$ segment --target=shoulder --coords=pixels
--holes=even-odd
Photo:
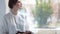
[[[4,15],[3,18],[9,18],[10,17],[10,13],[8,13]]]

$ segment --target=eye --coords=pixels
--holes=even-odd
[[[19,3],[20,3],[20,1],[16,2]]]

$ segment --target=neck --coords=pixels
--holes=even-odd
[[[11,11],[13,15],[17,15],[18,11],[18,10],[13,8]]]

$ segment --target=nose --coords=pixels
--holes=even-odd
[[[22,6],[22,3],[19,4]]]

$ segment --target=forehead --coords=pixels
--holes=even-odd
[[[21,2],[22,1],[18,0],[17,2]]]

